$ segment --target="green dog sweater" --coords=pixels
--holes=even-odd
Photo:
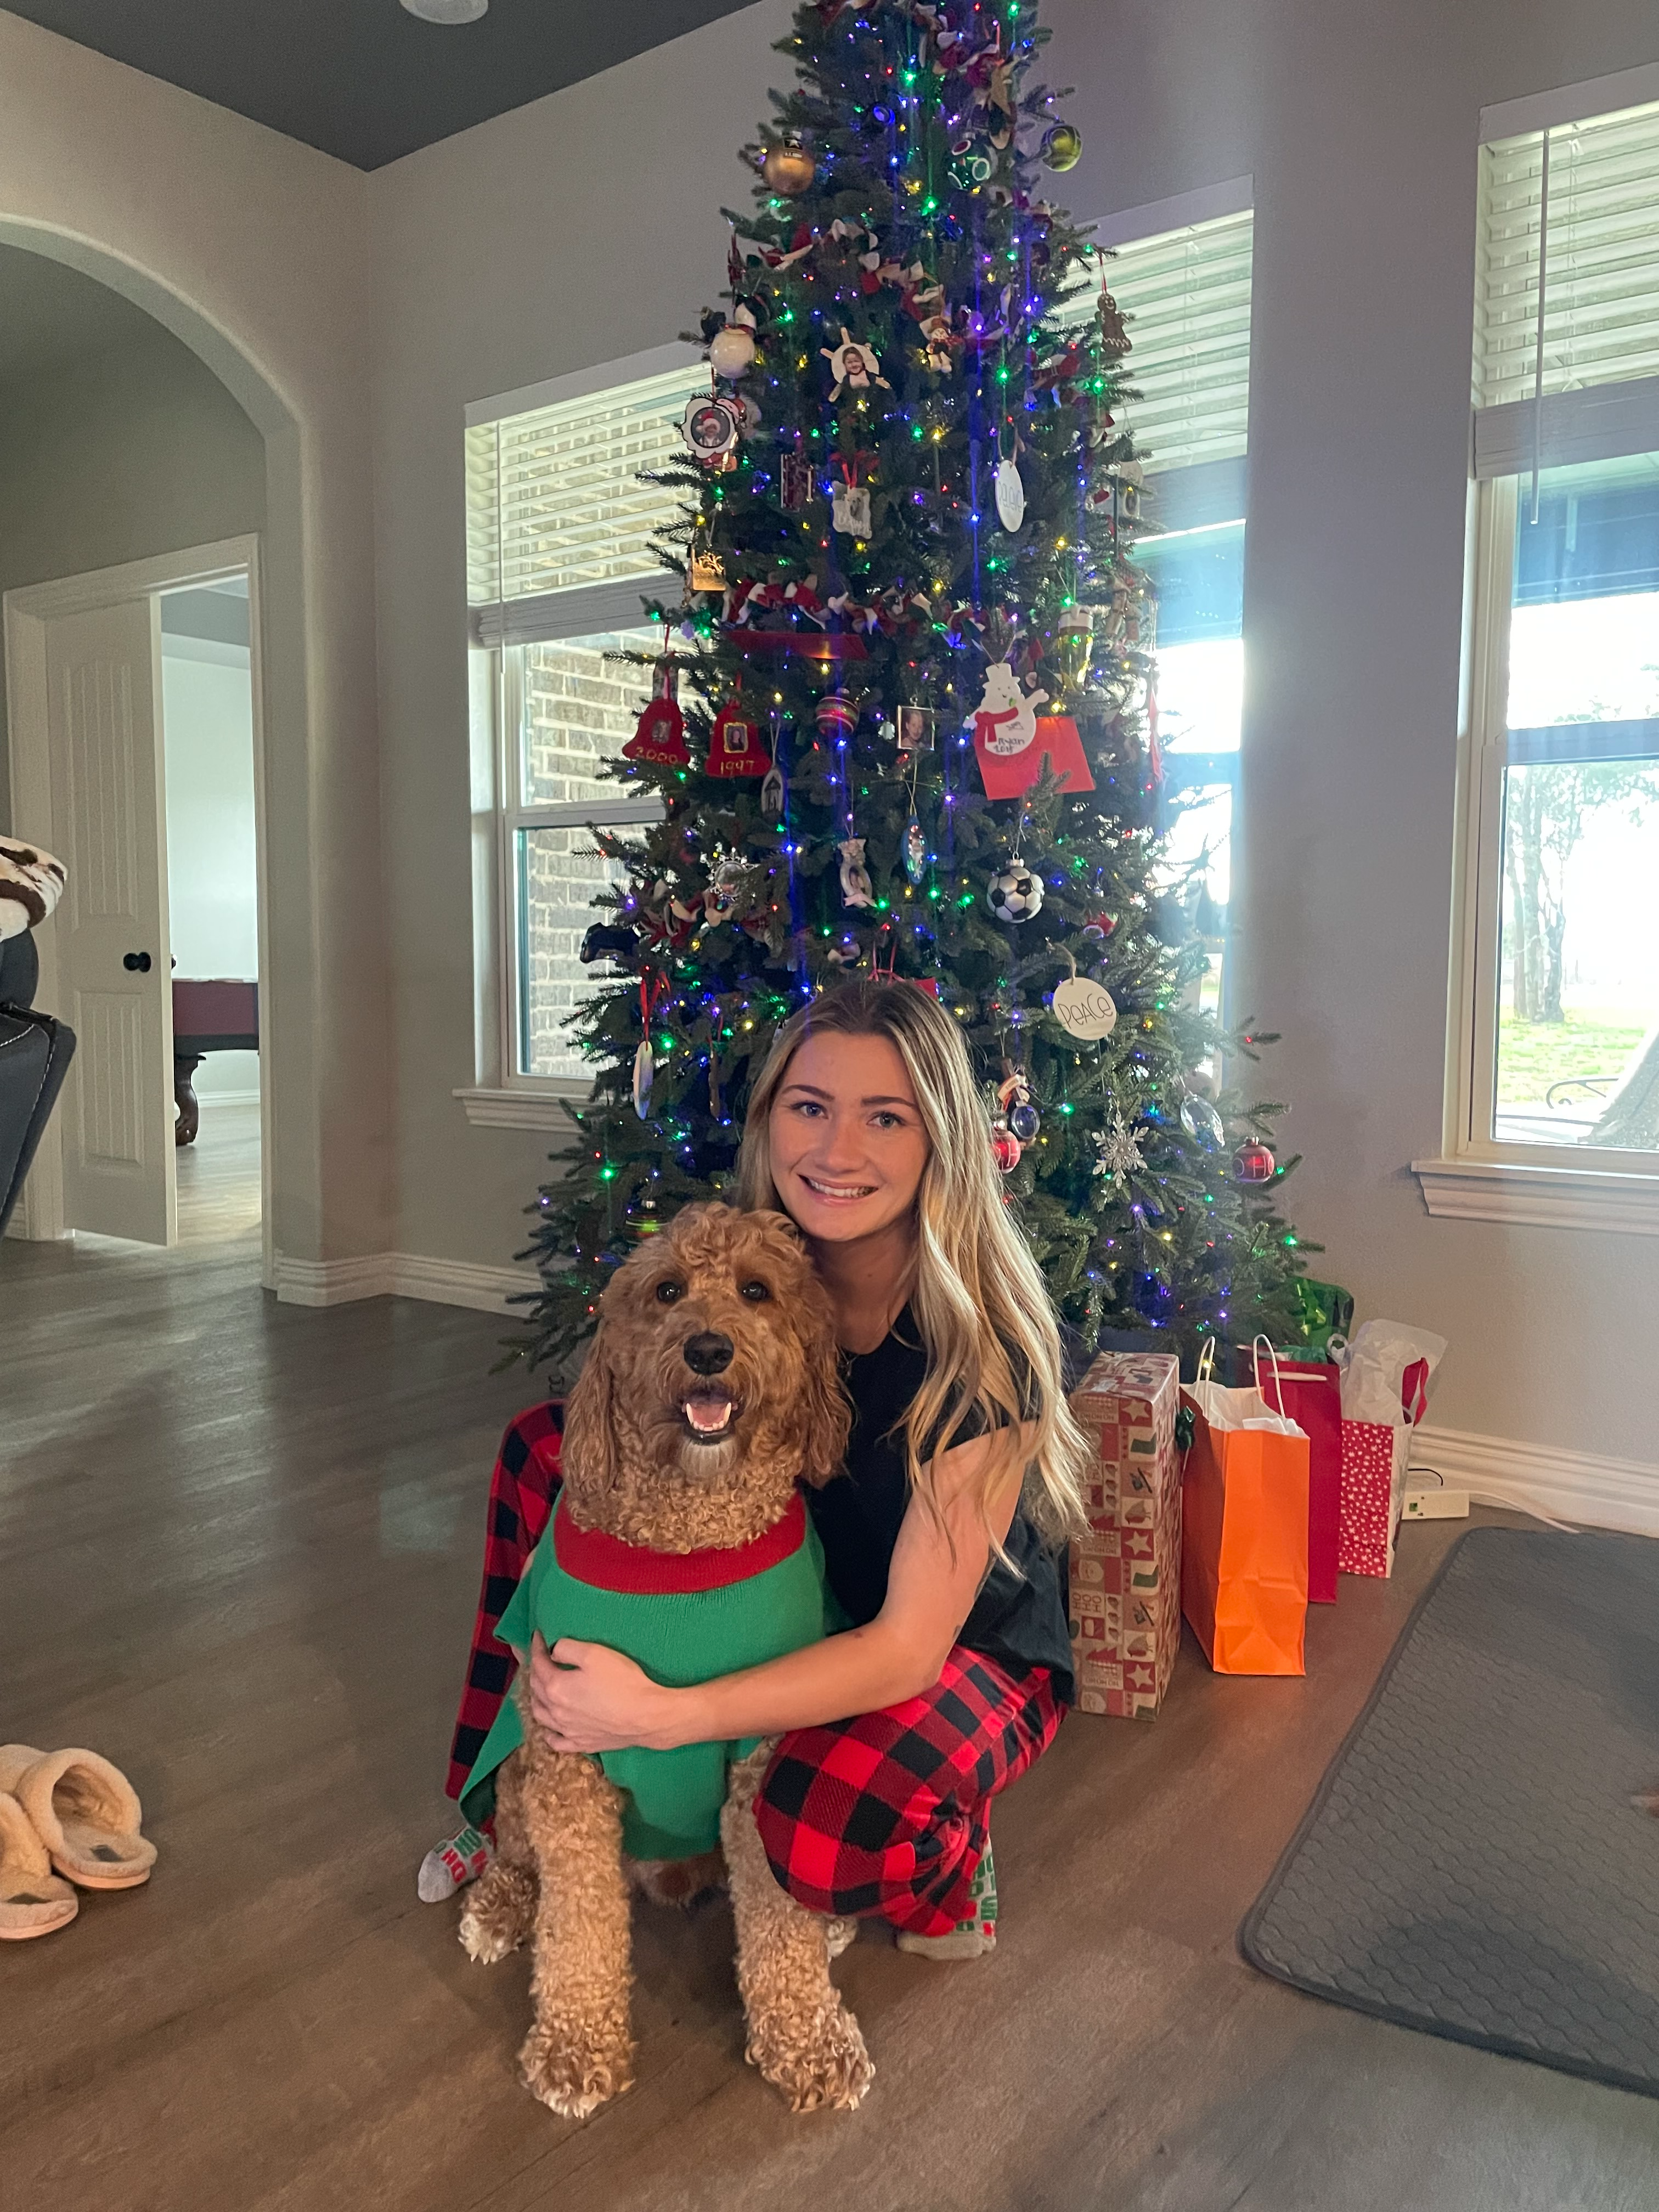
[[[575,1524],[562,1498],[495,1632],[499,1640],[526,1654],[538,1629],[550,1649],[564,1636],[605,1645],[633,1658],[656,1682],[686,1687],[764,1662],[822,1638],[828,1626],[823,1559],[817,1536],[798,1492],[780,1521],[744,1546],[663,1553]],[[624,1792],[623,1848],[636,1859],[679,1859],[711,1850],[717,1843],[729,1764],[752,1751],[759,1738],[695,1743],[661,1752],[635,1747],[596,1754],[607,1777]],[[495,1771],[525,1738],[518,1702],[506,1698],[468,1778],[460,1802],[470,1820],[483,1819],[493,1807]]]

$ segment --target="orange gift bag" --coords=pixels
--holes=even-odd
[[[1304,1644],[1309,1583],[1310,1442],[1304,1431],[1271,1408],[1255,1389],[1227,1389],[1207,1379],[1212,1345],[1206,1345],[1198,1382],[1181,1393],[1194,1419],[1182,1477],[1182,1606],[1215,1672],[1231,1674],[1297,1676],[1304,1673]]]

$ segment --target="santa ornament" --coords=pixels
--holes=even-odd
[[[720,779],[765,776],[769,765],[769,750],[763,740],[758,721],[748,713],[740,696],[728,702],[719,711],[711,726],[705,774]]]
[[[635,762],[662,766],[689,767],[690,757],[684,742],[684,717],[678,701],[678,664],[666,655],[656,664],[653,694],[640,716],[635,735],[623,748],[623,757]]]

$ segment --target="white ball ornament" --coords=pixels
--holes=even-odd
[[[734,380],[744,374],[752,364],[756,355],[756,342],[753,330],[741,324],[729,324],[716,333],[709,343],[708,361],[715,374],[725,379]]]
[[[992,878],[987,890],[991,914],[1000,921],[1014,925],[1027,921],[1039,912],[1043,902],[1043,887],[1039,875],[1022,863],[1015,862]]]

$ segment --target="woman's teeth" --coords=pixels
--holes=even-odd
[[[808,1176],[803,1176],[802,1179],[816,1194],[832,1200],[851,1200],[872,1194],[873,1186],[853,1186],[828,1183]]]

